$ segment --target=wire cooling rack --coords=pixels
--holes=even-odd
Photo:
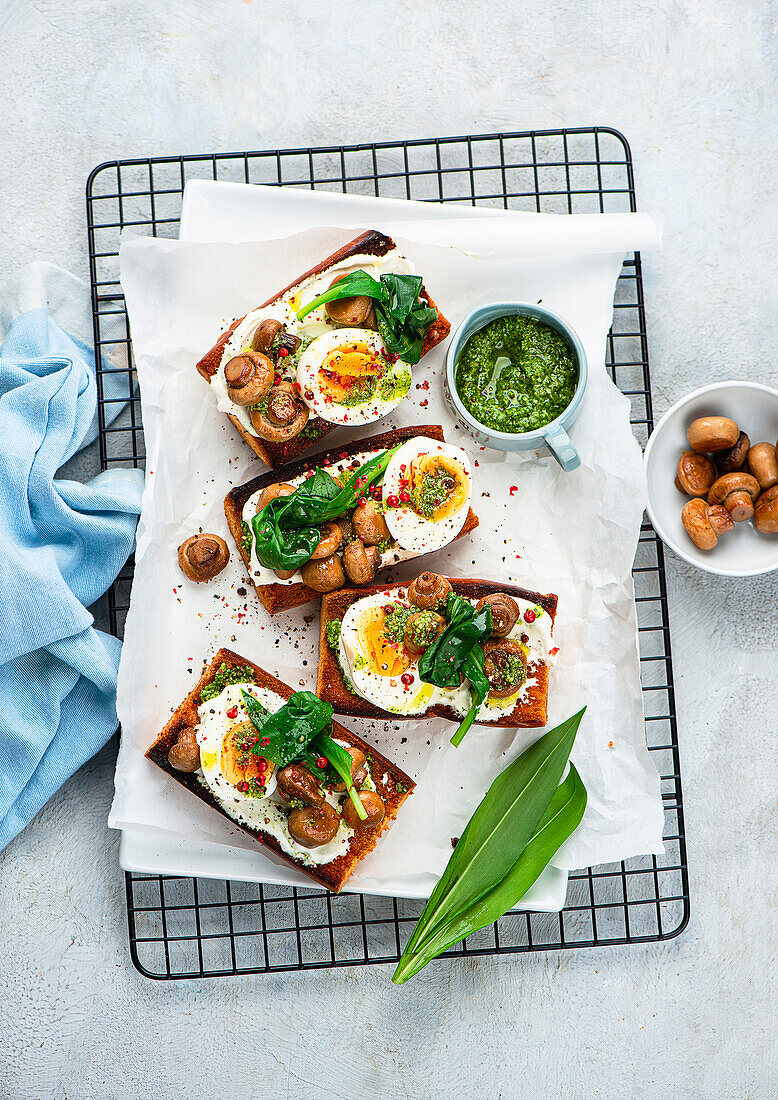
[[[194,179],[215,179],[553,213],[635,211],[632,157],[625,139],[609,127],[484,135],[319,148],[155,158],[104,163],[93,170],[87,183],[87,218],[99,394],[101,467],[143,465],[144,445],[138,396],[114,421],[107,376],[134,387],[128,324],[118,276],[118,237],[124,228],[166,237],[176,237],[185,182]],[[317,890],[127,873],[126,884],[131,956],[136,967],[148,977],[163,979],[277,972],[397,961],[422,907],[420,902],[360,895],[333,895]],[[689,895],[663,550],[647,520],[641,532],[634,568],[647,743],[661,777],[665,819],[665,856],[642,857],[572,873],[564,910],[558,914],[511,913],[446,953],[458,957],[658,941],[678,935],[689,920]],[[631,400],[634,431],[644,445],[653,424],[640,256],[628,257],[617,285],[613,326],[606,343],[610,376]],[[128,563],[110,593],[111,627],[120,636],[129,603],[133,563]]]

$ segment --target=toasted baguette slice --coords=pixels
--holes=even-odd
[[[375,230],[370,230],[363,233],[308,271],[256,308],[265,308],[273,304],[311,276],[318,275],[353,255],[368,254],[381,257],[396,247],[395,242],[389,237]],[[319,420],[317,424],[317,434],[315,438],[303,438],[299,436],[286,443],[276,443],[260,439],[248,432],[234,415],[227,414],[230,421],[248,445],[271,469],[293,460],[313,446],[338,426]],[[235,320],[197,364],[197,370],[208,383],[219,368],[225,345],[234,330],[244,318]],[[438,316],[426,334],[422,348],[422,356],[447,337],[450,331],[450,323],[438,309]],[[438,308],[423,285],[419,296],[433,308]]]
[[[390,599],[393,595],[406,596],[407,584],[376,585],[330,593],[323,596],[320,623],[319,656],[316,693],[321,699],[330,703],[338,714],[371,718],[386,718],[395,720],[440,717],[459,723],[462,716],[445,704],[436,704],[421,715],[403,715],[385,711],[354,693],[347,687],[338,660],[326,639],[326,624],[334,620],[341,621],[351,604],[362,598],[382,592]],[[493,721],[476,723],[482,725],[498,727],[544,727],[547,721],[548,669],[544,663],[530,664],[532,684],[511,712]],[[533,592],[516,586],[477,579],[449,579],[455,594],[472,599],[479,599],[491,593],[502,592],[539,605],[550,615],[553,627],[557,605],[557,595]]]
[[[197,684],[178,707],[146,753],[146,757],[195,795],[279,857],[333,892],[339,892],[361,859],[373,850],[381,835],[393,822],[400,807],[415,787],[415,783],[398,767],[356,735],[337,723],[333,723],[333,736],[362,751],[368,758],[372,780],[386,807],[385,818],[374,828],[353,834],[346,852],[329,863],[314,867],[306,865],[285,853],[275,837],[256,828],[237,821],[221,806],[208,787],[201,782],[197,774],[177,771],[168,761],[168,753],[183,728],[196,726],[199,722],[198,699],[203,688],[213,680],[222,663],[229,667],[246,666],[253,671],[258,685],[286,698],[290,697],[294,690],[257,665],[228,649],[221,649],[205,667]]]
[[[230,490],[225,499],[224,506],[227,522],[245,565],[250,574],[250,560],[243,547],[242,513],[247,500],[256,492],[281,480],[293,479],[303,474],[313,466],[326,467],[344,456],[348,457],[363,452],[386,450],[415,437],[426,437],[439,441],[445,441],[441,425],[421,425],[417,427],[398,429],[353,442],[345,446],[319,454],[284,468],[282,472],[268,472]],[[320,597],[320,593],[299,582],[294,584],[259,584],[252,578],[259,599],[271,615],[297,607]],[[477,515],[470,508],[463,527],[456,538],[460,538],[472,532],[479,524]]]

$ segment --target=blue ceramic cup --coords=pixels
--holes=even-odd
[[[501,302],[475,307],[462,321],[451,339],[446,356],[445,394],[452,413],[462,426],[482,445],[509,452],[535,449],[544,446],[548,448],[565,471],[575,470],[582,462],[565,430],[573,423],[579,414],[588,379],[588,366],[582,342],[575,331],[563,318],[542,306],[515,302]],[[505,433],[490,428],[477,421],[464,405],[455,388],[455,372],[457,360],[469,337],[496,319],[516,315],[534,318],[556,330],[565,337],[573,351],[578,369],[578,378],[573,399],[564,411],[550,423],[532,431],[521,433]]]

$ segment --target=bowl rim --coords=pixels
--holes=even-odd
[[[566,319],[546,306],[535,303],[516,301],[495,301],[475,306],[462,318],[449,343],[446,354],[446,380],[451,398],[459,415],[473,428],[488,438],[503,442],[520,440],[530,444],[543,443],[552,428],[564,427],[578,411],[588,385],[588,362],[584,346],[577,332]],[[456,359],[462,343],[462,335],[467,326],[482,312],[505,308],[506,312],[492,317],[486,324],[503,316],[520,316],[527,315],[550,319],[558,324],[570,342],[577,360],[578,378],[573,398],[557,417],[539,428],[526,432],[503,432],[490,428],[474,418],[464,405],[456,389],[454,378]]]
[[[778,558],[775,564],[764,568],[735,570],[723,568],[712,563],[702,562],[691,556],[689,552],[678,546],[657,518],[652,503],[648,475],[654,443],[668,420],[694,399],[732,386],[768,393],[778,400],[778,389],[763,383],[733,379],[708,384],[693,391],[677,401],[665,412],[653,428],[644,450],[643,461],[647,485],[647,501],[646,510],[653,527],[662,542],[683,560],[700,570],[719,576],[738,578],[765,575],[778,570]],[[778,551],[778,540],[775,547]]]

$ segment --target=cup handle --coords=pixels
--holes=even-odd
[[[555,426],[545,437],[545,442],[564,471],[572,471],[581,465],[580,457],[564,429],[560,426]]]

